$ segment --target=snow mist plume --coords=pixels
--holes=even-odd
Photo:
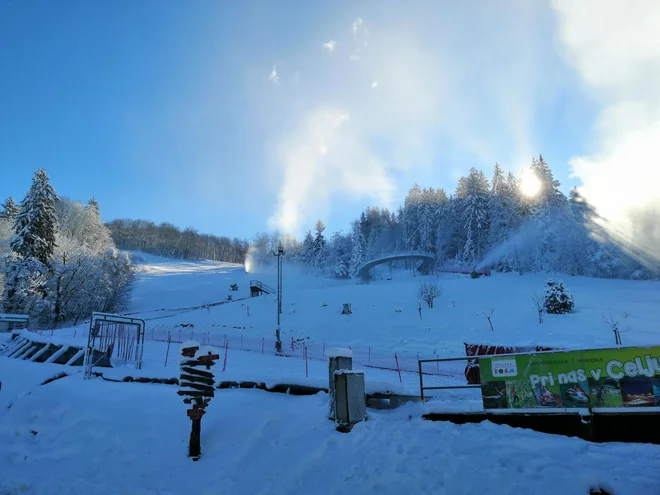
[[[515,235],[493,248],[486,254],[484,258],[474,269],[479,270],[492,266],[503,259],[511,256],[517,253],[523,253],[531,250],[531,247],[537,243],[543,229],[542,225],[538,222],[530,221],[522,226]]]
[[[351,123],[349,113],[342,109],[327,108],[316,110],[300,128],[289,136],[281,146],[279,151],[285,166],[284,184],[281,188],[278,211],[271,221],[273,227],[287,233],[296,232],[305,218],[304,214],[310,205],[327,202],[332,191],[341,191],[355,197],[369,197],[384,205],[390,202],[394,186],[383,165],[375,155],[360,142],[359,133]]]
[[[365,20],[353,25],[330,51],[326,50],[314,57],[314,74],[303,75],[307,92],[315,93],[314,100],[335,102],[331,104],[313,104],[301,112],[293,128],[281,136],[276,152],[276,160],[283,165],[284,179],[280,189],[277,210],[270,220],[271,227],[285,233],[297,233],[302,224],[329,213],[329,205],[333,199],[367,199],[383,206],[390,206],[395,192],[393,173],[405,169],[414,162],[425,162],[423,143],[429,134],[437,99],[437,76],[428,68],[433,66],[431,56],[419,47],[413,37],[399,33],[372,38],[368,33]],[[381,144],[387,142],[388,160],[384,160],[376,144]],[[295,103],[302,97],[296,92],[290,100]],[[350,57],[356,53],[361,53],[358,62]],[[375,77],[384,83],[373,85]]]
[[[595,127],[596,145],[594,152],[587,156],[575,157],[571,162],[574,174],[583,181],[582,193],[609,222],[605,225],[622,244],[660,260],[660,194],[658,188],[660,169],[654,162],[660,154],[660,29],[660,3],[653,1],[586,0],[578,2],[571,0],[554,0],[553,6],[558,15],[561,40],[566,48],[568,58],[575,67],[588,87],[594,90],[605,104]]]
[[[255,256],[256,252],[256,248],[251,244],[248,249],[244,263],[245,271],[247,273],[255,273],[257,270],[257,257]]]

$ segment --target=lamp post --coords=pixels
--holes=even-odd
[[[277,258],[278,277],[277,286],[277,318],[276,339],[276,352],[280,353],[282,352],[281,329],[282,297],[282,266],[284,251],[281,241],[278,246],[277,253],[273,253]]]

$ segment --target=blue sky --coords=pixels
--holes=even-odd
[[[106,220],[127,217],[164,221],[214,234],[245,237],[273,227],[301,233],[321,217],[332,231],[342,229],[368,204],[398,206],[412,183],[454,190],[456,179],[474,165],[490,174],[496,161],[515,173],[541,151],[566,189],[592,180],[594,199],[608,188],[596,179],[603,156],[598,133],[606,107],[624,98],[613,90],[624,84],[617,80],[605,89],[594,79],[591,46],[579,38],[592,13],[572,8],[570,2],[533,2],[367,1],[144,1],[136,2],[1,2],[0,12],[0,197],[23,197],[35,169],[45,167],[60,194],[81,201],[95,195]],[[593,41],[607,43],[605,33],[586,31]],[[570,177],[577,165],[580,177]]]

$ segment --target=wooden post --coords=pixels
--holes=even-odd
[[[189,457],[193,458],[194,461],[198,460],[201,453],[201,417],[192,419],[192,425],[191,434],[189,442]]]
[[[181,352],[181,357],[186,359],[180,361],[180,388],[177,394],[184,397],[183,402],[193,406],[187,411],[187,415],[191,420],[191,432],[189,442],[189,455],[194,461],[198,460],[201,454],[201,418],[205,414],[205,410],[214,394],[215,381],[211,368],[219,358],[219,354],[213,354],[210,347],[204,348],[194,341],[182,343]]]
[[[401,370],[400,369],[398,357],[396,353],[394,355],[396,363],[398,375],[399,375],[400,382],[402,382]]]
[[[165,359],[165,367],[167,367],[167,365],[169,353],[171,341],[171,336],[168,332],[168,337],[166,354]]]
[[[308,348],[306,345],[304,348],[305,365],[305,369],[306,377],[309,377],[308,366]]]

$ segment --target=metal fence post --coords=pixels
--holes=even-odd
[[[420,387],[420,397],[423,402],[424,400],[424,393],[423,380],[422,367],[422,363],[419,359],[418,362],[419,371]]]

